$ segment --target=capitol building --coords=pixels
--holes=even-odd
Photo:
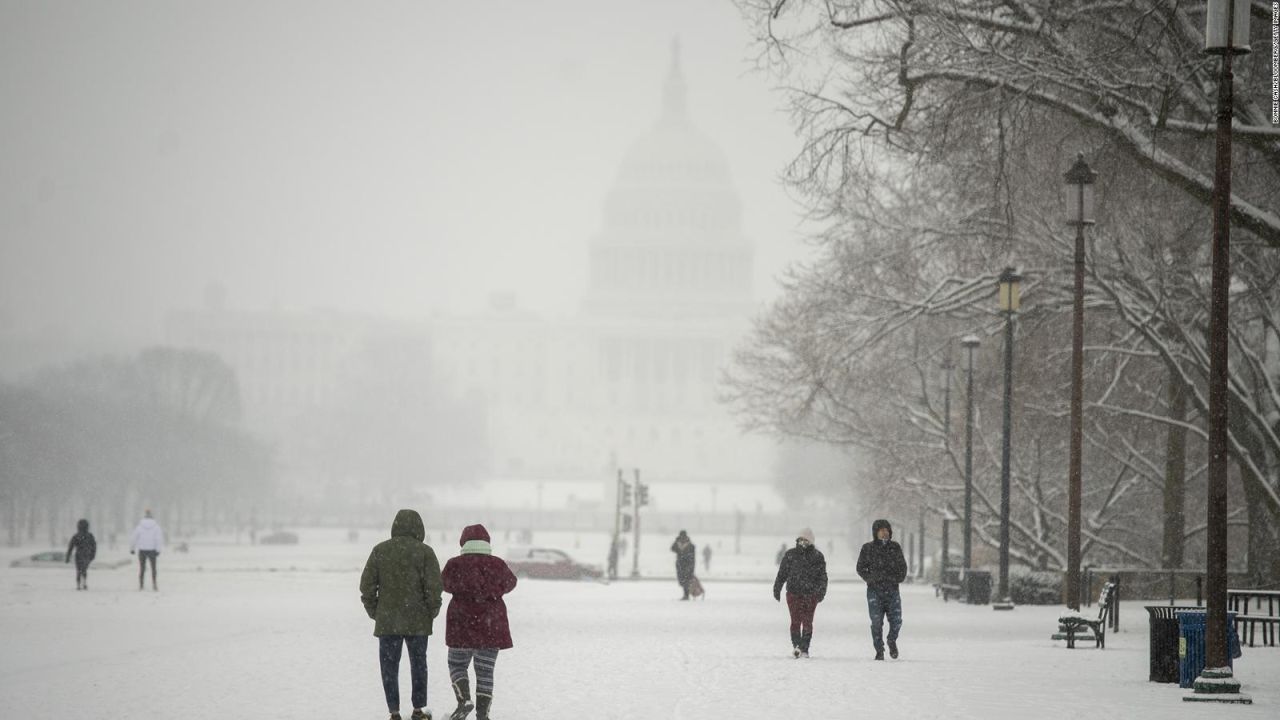
[[[727,408],[717,401],[719,379],[758,308],[752,294],[753,246],[743,230],[741,205],[724,155],[690,118],[678,49],[674,49],[655,120],[630,147],[608,193],[599,230],[589,239],[588,283],[577,314],[551,319],[520,310],[511,296],[495,295],[487,308],[468,314],[403,321],[333,312],[293,313],[230,311],[215,297],[202,310],[173,313],[166,330],[170,344],[215,351],[238,372],[247,427],[272,440],[283,480],[304,487],[327,470],[317,466],[316,439],[307,435],[310,420],[327,412],[353,376],[383,370],[362,366],[382,347],[411,348],[432,379],[477,413],[486,436],[488,462],[481,479],[509,488],[531,479],[550,490],[558,483],[600,488],[599,501],[605,504],[616,468],[641,468],[650,485],[686,488],[687,504],[702,503],[692,488],[714,488],[704,510],[714,510],[716,489],[724,506],[735,496],[731,486],[767,489],[771,483],[773,444],[768,438],[743,435]],[[330,486],[360,484],[361,478],[328,478]],[[428,485],[448,485],[450,477],[425,481]],[[578,488],[575,497],[592,497]]]

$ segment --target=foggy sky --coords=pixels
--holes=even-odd
[[[480,310],[491,291],[514,290],[523,306],[551,314],[572,314],[584,290],[588,240],[599,230],[602,201],[630,144],[656,121],[673,38],[679,36],[693,122],[725,151],[744,208],[744,230],[757,247],[756,296],[773,295],[771,277],[803,252],[797,233],[798,209],[775,179],[797,147],[771,78],[750,71],[748,34],[729,0],[488,0],[481,2],[154,1],[0,2],[0,335],[94,342],[156,342],[166,312],[199,306],[210,282],[225,286],[229,308],[303,310],[323,307],[404,317]]]

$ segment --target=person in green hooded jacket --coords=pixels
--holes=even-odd
[[[413,713],[412,720],[430,720],[430,715],[424,711],[427,701],[427,640],[432,633],[433,621],[441,609],[443,585],[439,562],[433,549],[425,543],[424,523],[416,511],[403,509],[397,513],[391,529],[391,538],[375,545],[367,561],[360,580],[361,600],[369,617],[375,621],[374,633],[379,639],[379,657],[383,687],[391,720],[400,720],[398,676],[402,647],[407,645],[411,672]]]

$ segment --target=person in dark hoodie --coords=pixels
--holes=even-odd
[[[683,591],[683,596],[681,600],[690,600],[690,584],[696,570],[696,548],[685,530],[680,530],[676,539],[671,546],[671,551],[676,554],[676,572],[677,580]]]
[[[449,720],[464,720],[472,709],[476,709],[476,720],[488,720],[494,690],[494,669],[499,651],[513,647],[504,596],[516,588],[517,579],[504,561],[492,553],[489,534],[482,524],[465,527],[460,538],[461,554],[449,560],[442,571],[444,590],[452,595],[446,615],[446,639],[450,677],[458,704]],[[470,701],[468,670],[473,661],[476,675],[475,704]]]
[[[70,541],[66,556],[66,563],[70,562],[74,551],[75,561],[77,590],[87,590],[87,569],[96,555],[96,540],[93,534],[89,532],[89,523],[87,519],[80,519],[77,523],[77,531]]]
[[[902,622],[902,612],[899,584],[905,580],[907,567],[901,546],[892,539],[892,527],[888,520],[878,519],[873,522],[873,540],[862,546],[856,566],[857,573],[867,583],[867,595],[872,637],[876,660],[884,660],[883,622],[887,615],[889,622],[889,633],[887,639],[890,656],[896,659],[899,654],[897,642]]]
[[[410,664],[413,712],[411,720],[430,720],[430,714],[424,711],[427,701],[427,643],[442,602],[442,581],[439,563],[432,548],[424,543],[425,533],[422,519],[416,511],[402,508],[396,515],[391,530],[391,538],[375,545],[368,559],[360,580],[361,600],[369,617],[375,621],[374,634],[379,640],[379,658],[383,688],[391,720],[400,720],[398,677],[402,647],[407,645]]]
[[[783,555],[773,588],[775,600],[781,601],[781,592],[785,583],[787,594],[787,604],[790,615],[790,628],[793,657],[808,658],[813,629],[813,620],[817,605],[824,600],[828,584],[825,556],[814,546],[814,534],[808,527],[798,533],[795,546]]]

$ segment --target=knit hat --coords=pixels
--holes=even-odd
[[[465,545],[468,541],[479,540],[487,543],[491,541],[490,535],[482,524],[474,524],[464,528],[459,541],[460,546]]]
[[[814,544],[814,536],[813,532],[810,528],[806,527],[801,529],[797,535],[797,539],[803,539],[807,540],[810,544]]]

